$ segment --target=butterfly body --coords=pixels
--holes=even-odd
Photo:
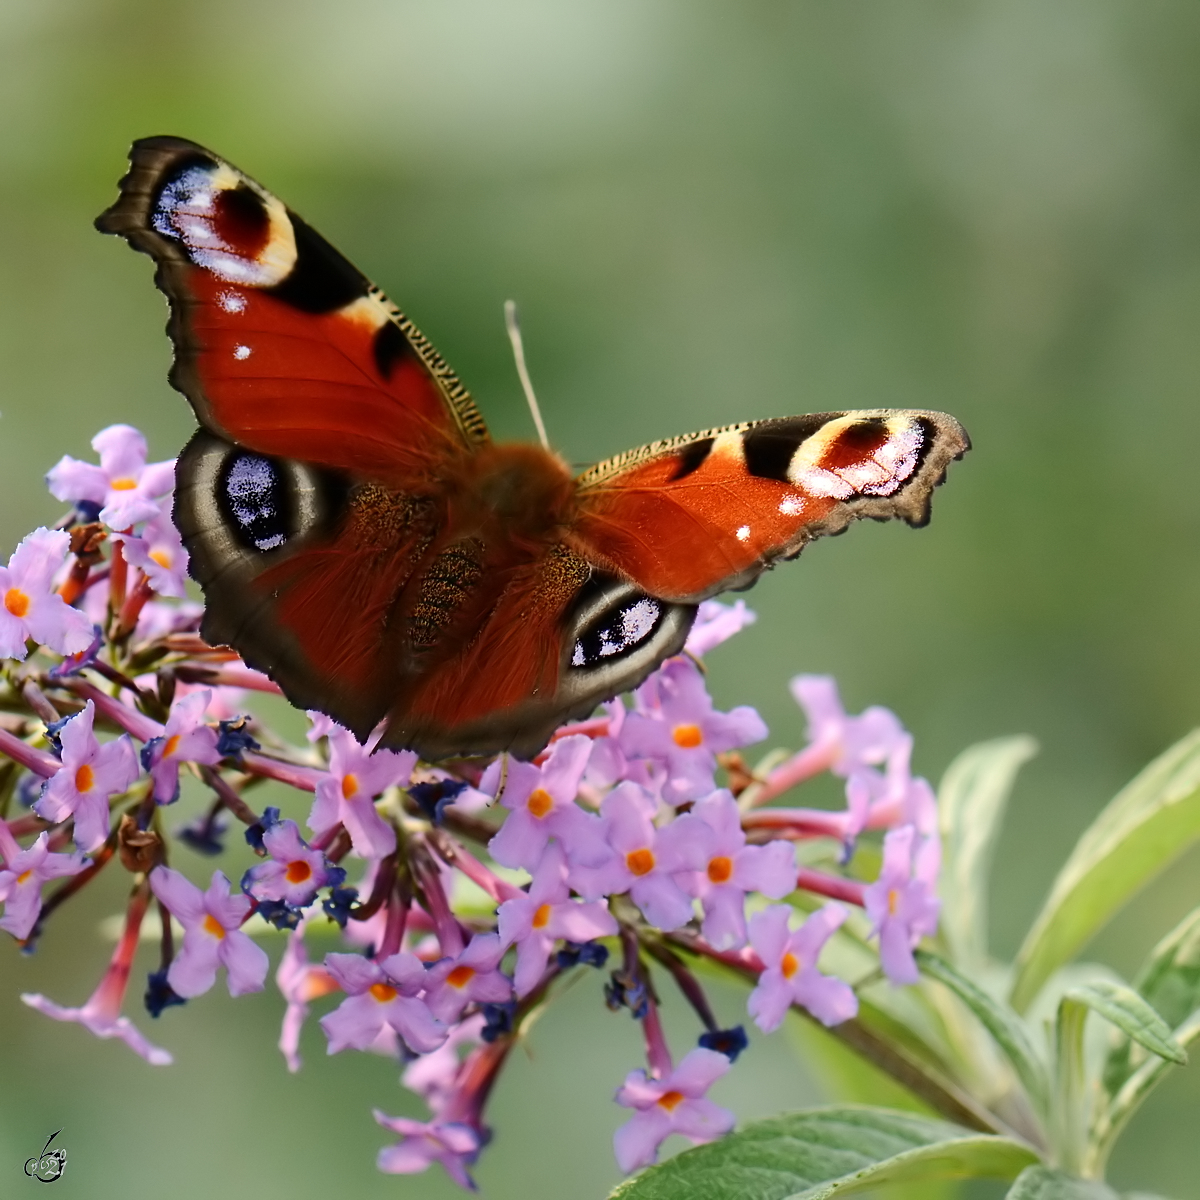
[[[925,523],[931,490],[968,444],[960,425],[943,414],[905,409],[831,413],[744,423],[648,445],[573,476],[559,456],[534,444],[494,444],[466,389],[418,331],[369,281],[273,195],[219,157],[181,138],[154,138],[135,143],[119,200],[97,223],[156,259],[158,283],[169,299],[176,358],[170,380],[190,400],[202,426],[178,460],[175,517],[206,595],[205,638],[231,646],[277,681],[293,703],[326,712],[364,738],[383,721],[382,745],[415,747],[428,757],[502,750],[534,755],[556,726],[637,683],[684,643],[699,602],[726,589],[747,586],[774,562],[861,516]]]

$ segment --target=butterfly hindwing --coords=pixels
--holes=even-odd
[[[581,513],[569,541],[578,552],[623,574],[659,599],[692,604],[726,589],[745,587],[777,559],[793,557],[812,538],[841,531],[856,517],[901,518],[916,526],[927,521],[931,489],[942,480],[948,463],[963,454],[970,445],[959,423],[942,413],[909,410],[868,410],[811,415],[739,424],[646,446],[594,467],[577,479]]]

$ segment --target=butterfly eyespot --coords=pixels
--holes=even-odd
[[[633,598],[608,608],[582,630],[574,645],[571,660],[572,667],[585,668],[627,654],[652,636],[661,622],[664,608],[658,601],[644,594],[635,593]]]
[[[245,453],[230,456],[220,484],[222,499],[235,528],[245,543],[261,552],[281,548],[289,539],[291,522],[285,477],[277,465],[266,457]]]

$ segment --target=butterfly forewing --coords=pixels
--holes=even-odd
[[[746,586],[775,560],[794,556],[812,538],[839,531],[857,517],[901,518],[915,525],[927,521],[931,489],[943,479],[947,464],[970,445],[959,423],[943,413],[906,410],[864,410],[743,423],[651,445],[598,465],[578,478],[580,515],[569,541],[578,552],[631,578],[650,594],[668,600],[693,603],[727,589]]]

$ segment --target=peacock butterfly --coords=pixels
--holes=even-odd
[[[174,515],[207,601],[202,634],[212,644],[228,644],[275,680],[295,705],[326,712],[364,740],[383,721],[382,746],[415,748],[428,758],[505,750],[533,756],[560,723],[637,684],[665,658],[681,650],[701,600],[749,584],[777,560],[794,557],[813,537],[840,532],[856,517],[926,522],[932,489],[970,444],[958,421],[942,413],[912,410],[838,412],[746,422],[652,443],[573,476],[559,456],[535,444],[494,444],[467,390],[419,331],[364,276],[274,196],[223,159],[188,140],[157,136],[134,143],[118,200],[96,223],[156,260],[156,283],[168,298],[175,357],[169,381],[190,400],[201,426],[179,457]]]

